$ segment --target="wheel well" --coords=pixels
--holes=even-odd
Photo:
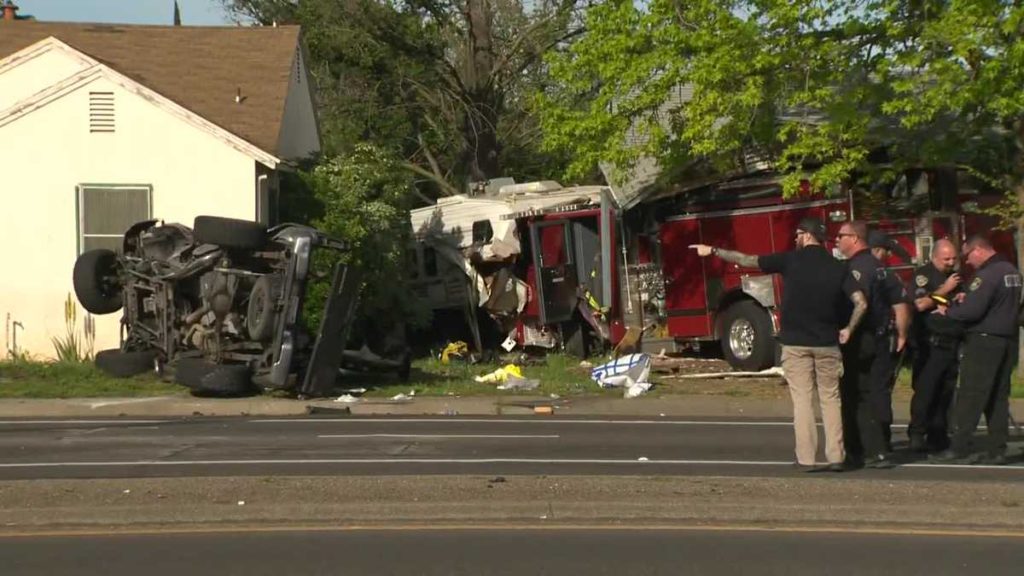
[[[754,299],[739,289],[735,289],[722,296],[715,310],[713,322],[713,335],[716,340],[721,338],[722,326],[721,320],[725,312],[732,306],[740,302],[747,301],[753,302],[760,307],[760,304]]]

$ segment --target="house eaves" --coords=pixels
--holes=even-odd
[[[0,61],[0,71],[21,64],[50,50],[57,49],[73,52],[89,66],[81,71],[42,90],[14,104],[5,110],[0,111],[0,127],[44,107],[48,104],[101,77],[146,100],[155,106],[199,130],[208,134],[268,167],[275,169],[283,163],[280,158],[204,118],[177,103],[106,65],[78,51],[57,39],[48,38]]]
[[[6,58],[50,38],[55,38],[75,50],[133,80],[279,159],[289,156],[280,147],[287,101],[291,94],[290,86],[295,74],[295,55],[303,44],[299,26],[163,26],[90,23],[10,22],[0,21],[0,58]],[[304,81],[302,88],[310,92],[311,85]]]

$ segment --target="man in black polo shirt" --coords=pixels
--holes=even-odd
[[[844,370],[841,385],[844,433],[847,445],[848,465],[876,468],[893,467],[889,438],[892,417],[891,392],[898,359],[907,341],[910,322],[909,294],[894,275],[888,274],[878,256],[872,253],[873,248],[882,257],[891,247],[891,242],[883,235],[868,236],[867,225],[859,221],[843,223],[837,236],[837,247],[848,259],[848,271],[866,296],[868,303],[868,316],[843,349]]]
[[[782,364],[793,402],[797,464],[811,471],[826,470],[839,472],[844,469],[843,429],[839,390],[839,380],[842,369],[842,359],[838,345],[847,341],[867,311],[867,300],[846,272],[845,266],[833,258],[822,245],[826,231],[820,220],[805,217],[795,229],[796,251],[757,256],[700,245],[693,246],[701,257],[714,254],[727,261],[771,273],[781,273],[784,285],[779,339],[783,346]],[[813,406],[814,389],[817,388],[825,430],[827,467],[815,467],[818,437]],[[845,326],[847,301],[853,302],[854,310]]]
[[[953,414],[953,432],[950,448],[931,458],[940,462],[956,461],[968,455],[970,441],[983,412],[986,417],[989,441],[988,449],[981,461],[988,464],[1005,464],[1009,423],[1009,399],[1012,371],[1018,357],[1018,313],[1022,287],[1021,274],[1011,263],[997,254],[989,240],[981,235],[972,237],[964,246],[964,258],[976,271],[974,279],[968,283],[962,303],[948,307],[940,306],[936,312],[964,323],[966,327],[960,378]]]
[[[948,447],[948,415],[955,389],[958,370],[958,350],[962,332],[962,324],[939,314],[932,313],[938,305],[954,300],[961,291],[959,274],[955,272],[957,257],[956,249],[950,240],[940,239],[933,246],[929,263],[916,269],[914,276],[914,305],[917,312],[913,324],[913,348],[914,352],[912,386],[914,391],[911,403],[908,433],[911,450],[917,452],[932,450],[941,451]]]

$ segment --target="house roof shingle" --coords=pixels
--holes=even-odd
[[[277,155],[279,134],[291,75],[295,70],[293,60],[299,45],[299,26],[261,27],[183,27],[56,23],[45,23],[28,21],[0,22],[0,60],[51,36],[125,75],[265,151]],[[241,103],[235,103],[239,90],[243,99]]]

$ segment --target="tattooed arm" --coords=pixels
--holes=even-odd
[[[724,260],[744,267],[753,268],[759,268],[758,261],[758,256],[745,254],[737,251],[727,250],[716,248],[708,245],[698,244],[689,247],[696,249],[699,256],[705,257],[713,254]]]
[[[840,331],[839,339],[841,344],[845,344],[861,322],[867,310],[868,306],[864,293],[858,290],[854,292],[850,295],[850,299],[854,306],[847,326]]]

